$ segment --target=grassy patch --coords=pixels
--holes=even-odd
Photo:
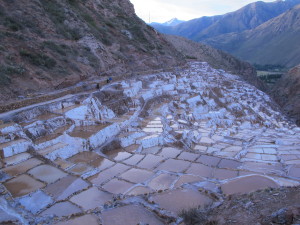
[[[198,57],[187,55],[186,56],[185,55],[186,59],[196,60],[197,58]]]
[[[37,53],[33,53],[26,50],[21,50],[20,53],[21,56],[26,59],[32,64],[36,66],[42,66],[47,68],[50,69],[54,68],[56,64],[56,62],[55,60],[51,58],[46,55]]]
[[[0,86],[10,85],[9,84],[11,83],[11,79],[3,72],[0,70]]]
[[[44,9],[50,16],[50,18],[56,27],[57,32],[63,35],[65,38],[73,40],[79,40],[82,36],[79,31],[78,29],[73,29],[65,25],[64,22],[67,18],[63,6],[57,2],[53,0],[41,0],[42,5]]]
[[[55,24],[62,23],[65,21],[66,17],[64,10],[64,8],[60,4],[53,0],[41,0],[42,5],[45,11],[49,14],[50,14],[52,20]]]
[[[97,26],[97,25],[94,19],[90,15],[86,13],[82,13],[81,15],[86,22],[92,27],[96,28]]]
[[[7,67],[3,67],[2,69],[4,73],[5,71],[6,75],[10,76],[11,75],[21,75],[25,73],[26,71],[26,69],[22,66],[5,66]]]
[[[90,48],[84,47],[83,47],[81,51],[81,56],[86,57],[88,59],[89,63],[92,67],[97,68],[99,64],[99,59],[91,52]]]
[[[252,65],[258,70],[263,71],[285,71],[287,70],[285,66],[277,64],[267,64],[263,65],[257,64]]]
[[[73,6],[77,7],[78,5],[78,0],[68,0],[68,3]]]
[[[64,56],[68,55],[66,54],[66,50],[65,45],[58,45],[55,43],[51,41],[46,41],[44,42],[43,43],[43,47],[49,48],[50,49],[58,53],[63,56]]]
[[[199,210],[195,208],[188,210],[184,210],[178,215],[184,219],[184,223],[187,225],[215,225],[219,224],[215,221],[212,221],[208,220],[207,216],[202,212]]]
[[[26,71],[26,69],[22,66],[18,66],[20,65],[15,66],[9,65],[11,66],[3,65],[1,63],[0,68],[0,86],[2,86],[9,85],[11,82],[11,76],[14,75],[21,75],[25,73]]]
[[[8,28],[13,31],[17,31],[22,29],[22,25],[14,19],[10,17],[6,17],[4,20],[3,25],[7,27]]]

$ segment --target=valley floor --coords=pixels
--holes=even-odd
[[[2,167],[0,174],[0,223],[23,224],[102,224],[106,225],[159,224],[185,224],[180,216],[181,211],[197,207],[208,207],[220,214],[219,207],[226,206],[229,195],[234,195],[233,199],[238,199],[235,194],[246,194],[259,189],[298,186],[300,181],[300,129],[286,119],[269,96],[245,82],[241,78],[210,67],[207,63],[192,62],[187,69],[170,72],[164,72],[113,83],[96,92],[74,95],[62,100],[12,113],[6,113],[2,120],[13,122],[0,125],[0,150],[3,154]],[[246,221],[238,220],[238,224],[250,224]],[[253,203],[249,203],[249,210]]]

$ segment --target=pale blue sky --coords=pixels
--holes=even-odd
[[[165,22],[175,17],[182,20],[189,20],[194,18],[198,18],[204,16],[208,16],[219,15],[224,14],[228,12],[234,11],[252,2],[255,2],[255,0],[130,0],[134,5],[136,14],[146,22],[149,22],[149,12],[150,14],[150,22]],[[263,0],[266,2],[272,2],[275,0]]]

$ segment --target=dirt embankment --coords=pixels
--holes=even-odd
[[[285,225],[300,224],[300,187],[287,187],[289,188],[269,189],[254,192],[249,194],[228,196],[220,206],[210,210],[197,210],[195,209],[185,212],[183,216],[187,225],[251,225]]]
[[[281,105],[283,109],[288,115],[290,117],[295,120],[298,126],[300,126],[300,65],[297,66],[293,68],[278,81],[275,85],[272,91],[272,94],[279,105]]]

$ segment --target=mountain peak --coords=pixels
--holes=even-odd
[[[162,23],[162,25],[167,26],[175,26],[183,22],[185,22],[176,18],[172,18],[172,19],[164,23]]]

